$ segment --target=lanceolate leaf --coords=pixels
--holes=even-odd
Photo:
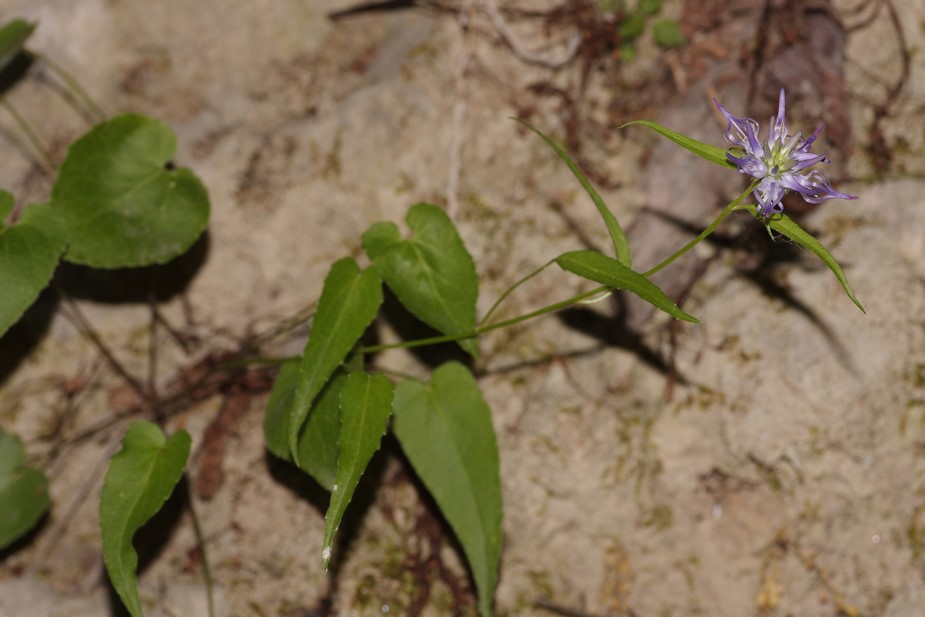
[[[41,471],[33,467],[25,465],[25,454],[21,441],[14,435],[0,429],[0,505],[0,551],[35,526],[50,505],[47,487],[48,483],[47,479]]]
[[[476,303],[478,291],[478,279],[474,263],[453,223],[443,210],[436,206],[422,203],[410,207],[406,220],[413,234],[409,239],[403,240],[396,225],[386,222],[374,224],[363,236],[362,244],[383,279],[406,308],[420,320],[447,335],[458,335],[474,331],[476,326]],[[473,356],[477,356],[477,339],[470,338],[458,341],[462,348]]]
[[[209,214],[209,202],[206,189],[191,171],[182,168],[172,169],[168,164],[175,151],[176,139],[171,130],[157,120],[134,114],[124,114],[98,125],[71,145],[52,191],[51,205],[63,222],[68,235],[69,247],[64,259],[72,262],[102,268],[122,268],[164,263],[186,251],[205,229]]]
[[[323,566],[326,571],[330,559],[333,540],[347,507],[351,500],[357,485],[374,453],[379,449],[381,439],[386,430],[387,421],[392,409],[393,384],[381,374],[368,374],[358,370],[350,374],[340,394],[341,420],[337,472],[325,521],[324,547],[322,553]]]
[[[341,431],[341,417],[340,400],[347,378],[346,370],[338,368],[312,404],[308,418],[300,434],[298,444],[298,457],[300,468],[310,474],[321,486],[330,491],[334,485],[338,467],[338,442]]]
[[[645,277],[627,268],[621,263],[595,251],[584,250],[565,253],[556,259],[556,263],[565,270],[615,289],[627,290],[677,319],[684,320],[693,323],[700,323],[697,319],[683,311],[658,287]]]
[[[440,366],[433,374],[430,384],[409,380],[400,383],[395,390],[393,430],[410,462],[451,526],[464,550],[477,587],[480,613],[485,617],[491,616],[494,591],[496,585],[501,547],[502,506],[498,450],[490,412],[471,373],[461,364],[451,362]]]
[[[619,128],[634,125],[640,125],[645,126],[651,129],[704,159],[711,162],[727,168],[736,169],[735,165],[729,161],[726,155],[728,150],[690,138],[665,127],[654,122],[643,120],[638,120],[623,124]]]
[[[814,253],[830,268],[850,299],[862,312],[866,312],[862,305],[853,293],[841,268],[829,252],[811,235],[785,214],[776,214],[769,219],[758,216],[756,206],[749,206],[749,211],[772,229]]]
[[[0,190],[0,336],[8,330],[37,298],[39,294],[48,284],[65,248],[63,236],[47,205],[31,205],[24,209],[22,218],[6,228],[2,223],[13,207],[13,197],[8,193]]]
[[[9,22],[0,29],[0,73],[4,70],[15,58],[22,50],[26,40],[30,37],[36,26],[36,25],[20,19],[16,19]]]
[[[136,531],[157,513],[169,497],[182,474],[190,451],[190,435],[185,431],[179,431],[167,440],[155,424],[148,422],[136,422],[130,426],[123,439],[122,448],[112,459],[105,479],[100,502],[100,523],[102,538],[104,563],[114,588],[133,617],[142,617],[142,609],[137,590],[137,555],[132,545],[132,539]]]
[[[308,341],[304,353],[295,393],[289,415],[288,434],[289,448],[297,463],[301,465],[298,441],[301,430],[309,413],[311,404],[337,367],[344,362],[347,355],[376,316],[383,299],[380,278],[374,269],[369,268],[361,272],[353,258],[343,258],[333,264],[326,278]]]
[[[565,151],[551,139],[534,127],[522,120],[516,119],[543,139],[567,165],[594,203],[604,221],[613,242],[617,259],[628,268],[632,267],[630,248],[624,232],[613,214],[606,205],[603,200],[577,165]]]

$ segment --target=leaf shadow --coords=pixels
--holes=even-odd
[[[53,318],[60,302],[58,295],[51,288],[47,288],[40,293],[38,298],[26,311],[23,315],[0,339],[0,388],[4,384],[41,341],[48,331]]]
[[[25,533],[0,550],[0,563],[4,563],[6,559],[18,552],[30,546],[47,526],[50,520],[50,508],[39,519],[34,526]]]
[[[136,268],[102,269],[62,262],[55,278],[67,294],[74,298],[109,304],[138,303],[155,301],[165,302],[185,291],[206,262],[210,248],[210,235],[206,230],[186,252],[164,264]]]

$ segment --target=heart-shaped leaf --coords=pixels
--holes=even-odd
[[[598,252],[590,250],[568,252],[556,258],[556,263],[565,270],[615,289],[627,290],[675,318],[693,323],[701,323],[697,319],[683,311],[657,286],[645,277],[626,267],[621,263]]]
[[[302,466],[298,443],[300,434],[313,402],[337,367],[342,364],[350,351],[376,316],[383,299],[380,277],[372,267],[361,271],[354,260],[348,257],[334,263],[326,277],[308,341],[306,345],[289,415],[288,430],[288,446],[298,465]]]
[[[737,169],[735,165],[729,161],[726,155],[727,150],[683,135],[672,130],[657,123],[645,120],[637,120],[622,124],[619,128],[635,125],[641,125],[651,129],[700,157],[706,160],[724,167],[733,169]]]
[[[447,335],[459,335],[475,331],[476,324],[476,304],[478,292],[478,279],[474,263],[454,225],[442,209],[436,206],[422,203],[410,207],[406,219],[413,235],[407,240],[401,239],[398,227],[392,223],[384,222],[373,225],[363,234],[362,244],[378,272],[403,305],[420,320]],[[460,346],[474,357],[477,356],[477,338],[459,340]]]
[[[189,169],[173,169],[169,163],[175,151],[177,141],[171,130],[157,120],[134,114],[125,114],[99,124],[71,145],[53,188],[51,205],[63,223],[69,245],[65,259],[70,262],[102,268],[136,267],[164,263],[186,251],[205,229],[210,214],[207,190]]]
[[[490,411],[471,373],[460,363],[450,362],[440,366],[433,374],[430,385],[411,379],[400,383],[395,390],[393,430],[415,471],[431,494],[462,545],[478,591],[480,613],[485,617],[491,616],[500,557],[503,514],[498,449]]]
[[[774,230],[817,255],[831,270],[849,298],[862,312],[867,313],[862,305],[853,293],[841,268],[832,255],[824,248],[820,242],[802,228],[785,214],[776,214],[770,218],[762,217],[757,213],[757,209],[753,204],[747,207],[754,216]]]
[[[169,497],[182,474],[189,454],[191,441],[188,432],[180,430],[167,440],[156,424],[148,422],[135,422],[130,426],[123,439],[121,450],[112,457],[104,482],[100,504],[100,518],[104,563],[114,588],[132,617],[141,617],[143,613],[137,590],[137,554],[132,545],[132,539],[136,531],[157,513]]]
[[[543,133],[524,121],[516,119],[543,139],[567,165],[594,203],[606,225],[614,246],[617,259],[627,267],[632,268],[632,260],[629,245],[624,232],[613,214],[585,175],[564,149]]]
[[[369,374],[358,370],[347,377],[340,394],[340,412],[341,422],[338,448],[337,473],[325,519],[324,545],[322,552],[323,569],[327,570],[334,537],[358,483],[374,453],[379,449],[381,439],[387,429],[387,421],[392,410],[393,384],[381,374]]]
[[[25,454],[21,441],[13,434],[0,430],[0,505],[0,551],[33,528],[50,506],[46,477],[41,471],[33,467],[24,465]]]
[[[27,22],[21,19],[15,19],[4,25],[0,30],[0,73],[4,70],[15,58],[22,50],[26,40],[30,37],[37,24]]]
[[[8,226],[0,225],[0,336],[8,330],[37,298],[39,294],[48,284],[65,248],[64,238],[50,208],[46,205],[31,205],[24,209],[21,219]],[[13,197],[8,193],[0,190],[0,221],[5,220],[13,207]]]

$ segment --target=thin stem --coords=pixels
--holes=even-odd
[[[750,186],[733,201],[727,205],[717,219],[700,234],[675,253],[659,264],[643,274],[647,278],[663,269],[675,261],[700,242],[710,235],[723,221],[730,213],[737,209],[742,201],[757,187],[759,180],[754,180]]]
[[[555,262],[554,258],[536,270],[521,279],[503,293],[493,305],[479,323],[478,325],[481,326],[487,322],[496,310],[505,299],[520,286],[539,274]]]
[[[61,66],[46,55],[30,50],[25,50],[25,52],[46,65],[63,80],[91,111],[95,115],[97,120],[102,122],[107,117],[100,107],[80,85],[78,81],[74,78]]]
[[[96,347],[104,357],[109,365],[132,387],[142,400],[146,402],[150,400],[149,394],[139,380],[129,373],[115,357],[105,344],[100,336],[80,310],[74,300],[56,281],[54,285],[58,293],[68,306],[72,316],[77,323],[79,329]]]
[[[404,342],[363,347],[359,348],[356,352],[361,354],[374,353],[390,349],[407,348],[413,348],[462,340],[476,337],[484,333],[503,328],[571,306],[610,288],[606,286],[600,286],[567,299],[526,314],[506,320],[487,325],[478,326],[474,331],[458,335],[445,335]]]
[[[52,173],[55,168],[55,165],[49,152],[42,143],[36,132],[26,119],[21,115],[5,96],[0,96],[0,103],[10,114],[38,153],[46,168],[45,172]]]
[[[213,594],[213,580],[211,574],[207,555],[205,538],[202,532],[201,526],[190,494],[188,502],[195,537],[199,546],[201,559],[201,567],[206,587],[207,595],[208,613],[209,617],[215,617]]]

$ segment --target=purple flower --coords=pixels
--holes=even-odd
[[[759,124],[751,118],[739,118],[732,115],[714,98],[714,103],[728,121],[725,136],[726,141],[736,147],[735,154],[727,153],[727,159],[738,167],[739,172],[761,180],[754,193],[759,203],[758,210],[765,218],[783,211],[782,198],[787,190],[798,192],[806,202],[815,204],[831,198],[854,199],[858,197],[835,191],[823,174],[814,170],[804,174],[800,172],[817,163],[830,163],[825,155],[810,153],[812,145],[823,128],[821,124],[808,139],[803,139],[802,134],[790,135],[785,120],[785,93],[781,88],[777,118],[772,118],[767,140],[761,143],[757,136]]]

